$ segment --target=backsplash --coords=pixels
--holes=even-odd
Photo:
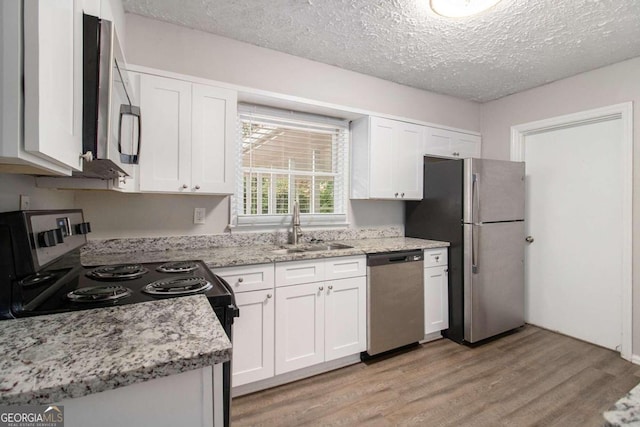
[[[87,245],[82,248],[83,253],[92,255],[105,254],[139,252],[151,252],[173,250],[184,250],[205,249],[209,248],[266,245],[284,245],[288,243],[288,232],[241,233],[186,236],[151,237],[93,240],[89,241]],[[308,242],[313,239],[327,241],[396,237],[404,236],[404,229],[400,226],[389,226],[391,227],[377,228],[307,231],[302,237],[301,242]]]

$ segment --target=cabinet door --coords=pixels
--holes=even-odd
[[[276,288],[276,302],[277,308],[275,323],[276,344],[275,359],[275,371],[277,375],[314,365],[324,361],[324,283],[310,283],[306,284]]]
[[[25,0],[24,5],[24,144],[25,150],[38,156],[75,170],[81,170],[82,134],[82,7],[81,0]]]
[[[425,335],[447,329],[449,324],[448,319],[448,267],[444,266],[442,267],[433,267],[424,269],[425,290],[424,295],[425,300],[424,304],[425,308]]]
[[[374,117],[370,117],[370,158],[369,181],[369,197],[374,198],[394,198],[395,189],[393,180],[394,158],[394,140],[396,131],[396,127],[398,122],[391,120]]]
[[[274,285],[274,263],[243,266],[220,268],[216,268],[213,272],[224,279],[232,288],[235,293],[247,292],[251,291],[267,289],[273,289]]]
[[[451,145],[455,136],[455,133],[451,131],[440,129],[427,127],[424,134],[423,153],[425,155],[431,155],[452,157]]]
[[[144,140],[141,144],[140,173],[140,191],[182,192],[190,192],[191,164],[191,84],[183,81],[147,75],[140,75],[140,99],[141,109],[144,113]]]
[[[313,260],[309,260],[284,262],[276,262],[275,267],[275,281],[277,287],[316,282],[322,282],[325,277],[325,262],[321,259],[317,259]]]
[[[476,135],[472,135],[460,133],[452,140],[451,149],[454,157],[467,158],[481,158],[481,137]]]
[[[366,350],[366,276],[335,280],[325,283],[325,361],[333,360],[338,358],[355,354]]]
[[[423,155],[433,155],[454,158],[467,158],[474,157],[479,158],[481,155],[481,136],[446,130],[433,128],[426,128],[423,147]]]
[[[191,186],[190,190],[198,193],[233,194],[234,190],[234,163],[235,141],[236,91],[203,85],[194,84],[192,95],[192,163]]]
[[[397,122],[396,137],[395,143],[393,148],[394,162],[393,175],[395,191],[394,189],[394,197],[397,193],[399,199],[421,200],[423,196],[423,161],[422,150],[424,127],[408,123]]]
[[[232,385],[238,386],[274,376],[274,305],[273,290],[264,290],[235,294],[236,302],[240,310],[240,316],[235,321],[233,327],[233,376]]]

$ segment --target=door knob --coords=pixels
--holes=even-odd
[[[525,239],[525,241],[529,243],[533,243],[534,242],[534,238],[531,236],[527,236]]]

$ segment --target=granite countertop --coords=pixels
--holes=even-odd
[[[604,412],[604,417],[606,421],[605,426],[607,427],[630,426],[636,426],[640,425],[640,385],[638,385],[617,402],[611,410]]]
[[[372,253],[418,249],[424,249],[449,246],[448,242],[428,240],[405,237],[388,237],[386,238],[376,238],[352,240],[341,240],[334,242],[352,246],[354,248],[325,251],[314,251],[286,254],[275,254],[271,252],[277,249],[295,247],[291,245],[265,245],[226,247],[191,250],[187,249],[158,251],[143,251],[118,254],[101,254],[82,253],[82,265],[89,266],[128,263],[158,262],[188,260],[202,260],[211,268],[217,268],[235,266],[334,257],[360,255]],[[306,243],[297,246],[304,248],[312,243]]]
[[[10,320],[0,321],[0,352],[3,356],[0,362],[0,404],[36,404],[57,402],[63,399],[78,397],[208,366],[231,360],[231,344],[205,296],[198,295],[93,310],[65,313]]]

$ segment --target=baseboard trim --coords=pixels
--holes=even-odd
[[[423,339],[418,343],[422,344],[437,340],[443,338],[442,333],[440,332],[433,332],[435,333],[426,334]]]
[[[640,355],[632,354],[630,361],[634,364],[639,365],[640,365]]]
[[[274,387],[337,369],[361,362],[359,353],[357,354],[348,356],[295,371],[282,374],[263,380],[235,387],[232,388],[232,397],[237,397]]]

